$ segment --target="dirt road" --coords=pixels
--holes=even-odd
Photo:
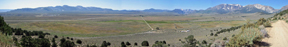
[[[267,31],[268,29],[268,33],[270,37],[268,38],[263,39],[263,41],[269,43],[270,47],[287,47],[288,45],[288,24],[283,20],[278,20],[277,22],[273,23],[272,24],[272,28],[267,28],[269,29],[266,28]]]

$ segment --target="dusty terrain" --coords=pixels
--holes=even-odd
[[[270,37],[268,38],[263,39],[263,41],[268,43],[270,46],[271,47],[287,47],[288,45],[287,46],[288,42],[288,25],[284,20],[280,20],[274,23],[272,23],[272,27],[270,30],[268,27],[267,31],[268,29],[268,33]]]
[[[273,15],[269,15],[247,14],[243,14],[239,15],[235,14],[230,16],[224,15],[209,15],[197,16],[193,15],[179,16],[145,16],[143,17],[154,29],[159,26],[161,30],[148,32],[151,30],[149,28],[144,22],[138,15],[134,16],[118,16],[120,15],[110,16],[106,15],[100,16],[96,15],[90,16],[81,15],[73,16],[64,16],[66,15],[60,16],[45,16],[41,17],[27,16],[8,16],[4,17],[6,22],[11,26],[15,28],[21,28],[27,30],[38,30],[46,32],[51,33],[51,36],[46,38],[52,39],[54,35],[58,35],[60,37],[55,42],[59,42],[62,37],[66,38],[67,37],[74,38],[74,42],[78,39],[82,40],[83,44],[77,46],[86,46],[87,44],[100,46],[101,45],[103,41],[111,42],[112,46],[110,47],[116,47],[120,46],[121,42],[129,42],[133,44],[135,43],[135,42],[139,44],[143,41],[145,40],[149,41],[149,46],[153,45],[156,40],[161,41],[165,40],[167,44],[169,44],[172,46],[179,47],[183,45],[179,40],[180,38],[183,42],[185,40],[184,38],[190,35],[194,35],[194,36],[197,40],[198,41],[202,42],[202,40],[206,40],[209,44],[215,40],[221,40],[225,37],[230,38],[234,33],[234,35],[240,32],[239,30],[218,34],[218,36],[210,36],[210,33],[216,33],[217,31],[214,30],[220,30],[245,24],[245,19],[249,19],[253,21],[263,17],[263,18],[267,18],[272,16]],[[178,32],[182,30],[191,30],[188,32]],[[176,26],[179,28],[175,29],[175,27]],[[152,32],[157,32],[155,33]]]

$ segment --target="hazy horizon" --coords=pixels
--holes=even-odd
[[[263,5],[270,6],[276,9],[280,9],[282,7],[286,5],[288,5],[287,1],[283,0],[176,0],[168,0],[170,1],[164,0],[80,0],[82,1],[76,0],[38,0],[24,0],[26,1],[18,0],[1,0],[0,10],[1,9],[11,9],[28,8],[32,8],[43,7],[54,6],[52,7],[59,6],[67,5],[72,6],[77,6],[79,5],[85,7],[94,7],[107,8],[115,10],[141,10],[153,8],[156,9],[172,10],[175,9],[185,9],[200,10],[204,10],[210,7],[212,7],[221,4],[239,4],[243,6],[251,4],[259,4]]]

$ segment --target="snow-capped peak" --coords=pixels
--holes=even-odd
[[[258,9],[266,11],[269,13],[272,13],[277,11],[273,8],[272,7],[259,4],[254,4],[252,5],[246,5],[248,6],[252,6]],[[245,5],[245,7],[246,7],[246,6]]]
[[[266,9],[266,6],[259,4],[254,4],[254,8],[255,7],[258,9],[262,9],[262,10]]]
[[[207,9],[210,10],[221,10],[232,11],[237,10],[243,7],[242,5],[236,4],[222,4],[212,7]]]

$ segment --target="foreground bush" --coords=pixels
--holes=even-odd
[[[252,27],[244,29],[244,30],[239,34],[230,39],[229,43],[226,44],[226,46],[231,47],[250,47],[248,46],[253,47],[252,45],[255,44],[253,42],[261,41],[263,37],[261,36],[263,36],[261,32],[260,32],[258,28]]]
[[[268,21],[266,21],[263,25],[266,27],[271,27],[271,23]]]

